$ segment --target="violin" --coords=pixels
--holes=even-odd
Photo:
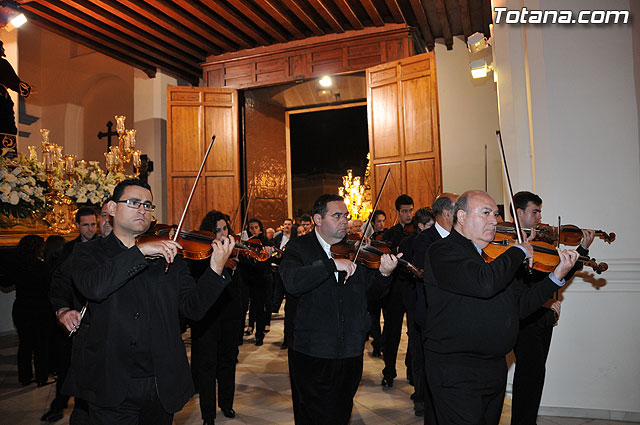
[[[541,223],[536,227],[536,231],[539,233],[541,239],[552,243],[558,240],[558,236],[561,244],[571,246],[576,246],[580,244],[583,238],[582,229],[574,225],[561,225],[559,232],[557,226],[553,226]],[[594,230],[595,236],[610,244],[616,239],[616,233],[607,233],[601,230]]]
[[[153,228],[153,230],[141,235],[136,239],[137,243],[142,243],[160,240],[175,240],[183,247],[177,252],[187,259],[196,260],[200,260],[208,258],[212,255],[213,250],[211,245],[212,241],[216,239],[215,233],[203,230],[191,231],[181,231],[177,238],[175,238],[176,226],[172,226],[163,224],[156,224]],[[241,255],[261,261],[265,261],[269,258],[269,254],[259,242],[259,240],[251,240],[244,242],[237,242],[233,250],[232,255]]]
[[[414,221],[412,221],[409,223],[404,225],[403,230],[405,236],[409,236],[414,233],[415,233],[416,229],[416,224],[415,226]]]
[[[534,240],[529,242],[533,248],[534,252],[533,263],[533,269],[548,273],[553,271],[560,261],[559,256],[554,246],[546,242],[538,241]],[[482,256],[488,262],[492,261],[507,250],[517,244],[512,235],[501,233],[496,233],[494,240],[483,250]],[[579,256],[578,261],[591,268],[598,274],[600,274],[608,269],[607,263],[598,263],[595,259],[584,256]]]
[[[574,225],[560,225],[559,243],[569,246],[578,246],[582,241],[583,236],[582,229]],[[540,223],[536,227],[536,236],[535,240],[554,244],[558,242],[558,227]],[[502,222],[497,225],[496,230],[498,233],[515,234],[515,228],[513,223],[509,222]],[[601,230],[595,231],[596,236],[608,243],[612,243],[616,237],[615,233],[607,233]],[[526,234],[530,234],[530,229],[523,228]]]
[[[371,241],[371,243],[367,243],[363,241],[362,246],[358,254],[356,261],[364,266],[368,268],[377,269],[380,267],[381,256],[390,253],[390,249],[386,244],[375,241]],[[346,259],[353,261],[357,252],[360,243],[360,239],[353,239],[348,236],[340,242],[331,246],[330,251],[333,258],[340,259]],[[398,263],[406,268],[417,278],[423,279],[423,271],[404,259],[398,257]]]

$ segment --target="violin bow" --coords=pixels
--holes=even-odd
[[[191,202],[205,165],[207,159],[209,155],[215,140],[216,136],[213,135],[207,149],[195,180],[190,193],[177,228],[175,233],[173,237],[173,241],[176,242],[180,235],[187,212]],[[165,273],[168,271],[170,263],[167,263],[165,269]]]
[[[359,243],[358,248],[354,257],[352,261],[355,263],[358,257],[360,251],[362,247],[365,236],[368,228],[371,224],[372,215],[371,214],[368,220]],[[381,187],[379,191],[372,211],[375,212],[381,197],[381,195],[390,174],[390,167],[386,174],[383,182]]]
[[[246,230],[245,229],[247,222],[248,215],[250,203],[252,199],[255,186],[252,186],[250,190],[249,196],[247,200],[247,204],[244,215],[242,225],[240,231],[240,237],[242,241],[243,232]]]
[[[499,145],[503,168],[508,187],[510,199],[513,211],[513,215],[516,233],[518,239],[518,243],[522,244],[523,242],[520,223],[518,218],[514,200],[514,195],[512,187],[504,150],[503,143],[500,130],[496,131],[498,145]]]
[[[246,191],[242,196],[233,214],[232,219],[230,225],[230,230],[233,229],[237,216],[243,201],[244,201],[246,195]]]

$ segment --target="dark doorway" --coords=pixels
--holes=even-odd
[[[292,210],[295,217],[310,212],[314,200],[323,193],[338,193],[338,187],[342,185],[342,178],[349,168],[353,170],[353,175],[363,177],[367,162],[366,156],[369,151],[368,140],[367,113],[366,105],[302,113],[291,113],[289,121],[292,183]]]

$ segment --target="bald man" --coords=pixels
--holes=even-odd
[[[538,284],[528,286],[515,277],[523,262],[532,258],[533,250],[527,239],[521,244],[511,247],[489,264],[482,258],[482,251],[495,239],[498,211],[495,201],[484,191],[468,191],[459,197],[454,206],[454,224],[449,236],[432,244],[425,259],[425,288],[429,307],[427,311],[425,353],[428,384],[431,390],[438,424],[498,424],[503,406],[507,375],[506,355],[515,345],[519,327],[519,319],[526,317],[538,308],[564,284],[564,278],[574,265],[579,254],[572,250],[558,250],[560,264]]]

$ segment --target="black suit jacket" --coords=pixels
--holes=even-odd
[[[528,286],[515,277],[525,258],[524,251],[514,246],[490,263],[485,262],[471,241],[452,229],[450,236],[432,244],[425,259],[425,285],[428,302],[425,349],[442,354],[460,355],[481,359],[491,359],[505,356],[515,345],[519,327],[519,319],[526,317],[542,305],[559,287],[547,276],[536,285]]]
[[[319,358],[338,359],[358,356],[363,354],[366,333],[371,325],[367,307],[368,297],[379,298],[385,295],[391,282],[391,277],[384,277],[378,272],[358,265],[356,272],[344,284],[337,281],[335,275],[335,263],[328,257],[319,242],[315,231],[289,241],[280,266],[280,272],[286,291],[298,299],[294,328],[293,350]]]
[[[112,232],[108,237],[76,245],[71,257],[73,266],[73,282],[84,297],[88,298],[92,320],[90,325],[81,327],[74,339],[71,367],[63,391],[103,407],[115,407],[125,399],[129,380],[135,367],[136,339],[142,337],[151,355],[151,367],[156,380],[158,396],[164,408],[171,413],[181,409],[194,392],[185,349],[181,337],[179,313],[193,320],[199,320],[216,300],[229,280],[218,275],[209,268],[197,282],[190,276],[185,260],[178,256],[165,274],[165,260],[147,260],[137,247],[126,248]],[[140,317],[139,311],[149,311],[149,317]],[[148,288],[141,300],[140,289]],[[141,322],[149,325],[141,327]]]

